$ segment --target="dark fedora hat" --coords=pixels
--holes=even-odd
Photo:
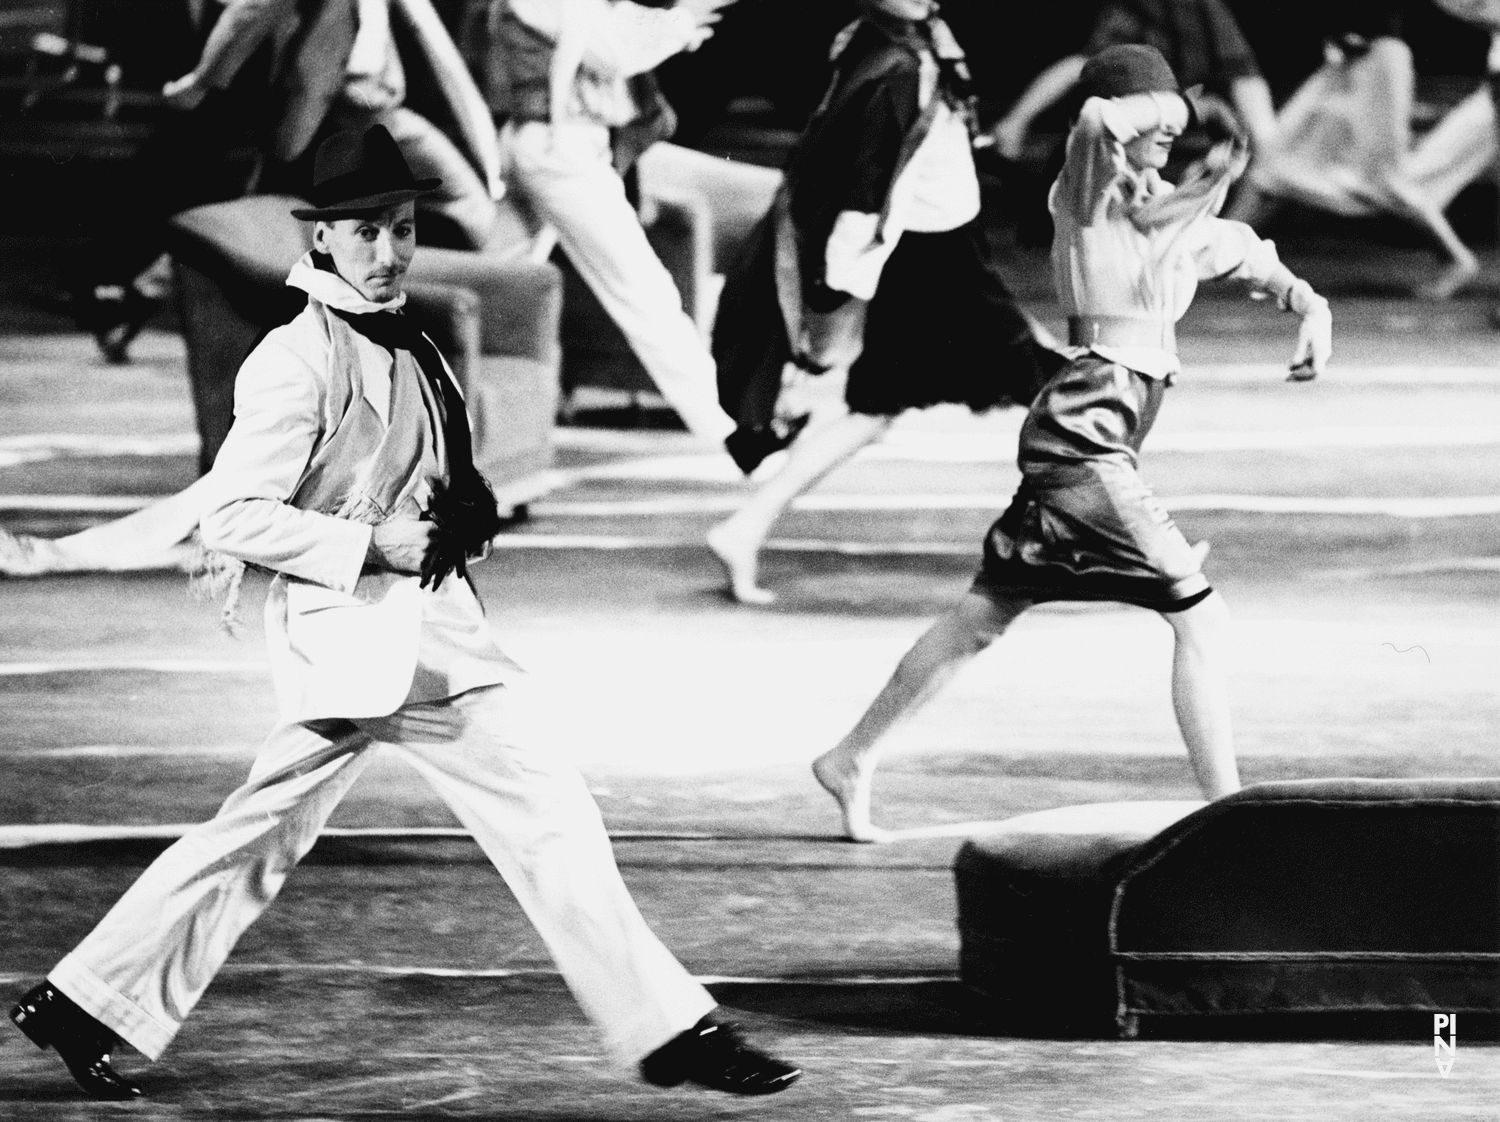
[[[313,184],[309,194],[313,207],[292,209],[293,216],[306,220],[334,220],[384,208],[432,193],[442,181],[437,178],[415,179],[397,144],[383,125],[376,124],[365,130],[345,130],[330,136],[319,146],[314,161]]]
[[[1181,89],[1177,79],[1166,59],[1157,48],[1145,45],[1123,44],[1106,48],[1093,55],[1084,66],[1079,83],[1084,97],[1114,98],[1149,92],[1180,93]]]

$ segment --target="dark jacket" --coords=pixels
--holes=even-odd
[[[882,213],[900,169],[921,139],[919,97],[921,65],[918,41],[910,24],[868,15],[842,33],[834,47],[835,70],[828,91],[789,157],[782,194],[748,241],[744,253],[726,281],[713,338],[721,404],[748,431],[766,430],[772,423],[783,368],[793,355],[777,288],[776,249],[779,208],[785,205],[795,232],[801,298],[812,311],[827,311],[848,298],[825,285],[825,248],[840,212]]]

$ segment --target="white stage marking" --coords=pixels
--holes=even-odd
[[[103,672],[146,672],[166,674],[205,675],[231,675],[264,674],[269,672],[269,663],[262,661],[223,661],[168,659],[124,659],[120,660],[64,660],[0,663],[0,677],[12,677]]]
[[[1500,496],[1420,497],[1351,497],[1207,494],[1157,497],[1168,510],[1221,511],[1280,514],[1374,515],[1405,518],[1428,518],[1500,514]],[[647,517],[731,513],[746,501],[738,495],[669,495],[656,498],[617,500],[550,500],[532,504],[531,511],[537,517],[573,518]],[[915,493],[911,494],[827,492],[802,496],[793,503],[794,510],[832,512],[893,511],[994,510],[997,514],[1009,505],[1011,493]],[[516,535],[517,540],[542,535]]]
[[[197,455],[202,444],[195,433],[175,433],[152,436],[130,436],[110,434],[35,433],[0,438],[0,468],[63,457],[88,457],[133,456],[156,457]]]

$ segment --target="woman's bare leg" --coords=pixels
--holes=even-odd
[[[1207,799],[1214,799],[1239,789],[1228,700],[1227,677],[1224,666],[1228,610],[1223,598],[1216,592],[1198,604],[1182,612],[1162,614],[1176,633],[1172,681],[1173,708],[1198,782]]]
[[[785,466],[753,494],[744,507],[708,532],[707,542],[726,570],[732,595],[743,604],[770,604],[775,595],[757,584],[758,553],[772,525],[795,498],[882,435],[891,425],[893,418],[848,413],[819,425],[816,421],[791,445]]]
[[[871,785],[882,738],[899,722],[916,711],[948,683],[962,667],[991,644],[1033,601],[1026,599],[994,599],[971,591],[962,602],[937,620],[913,645],[862,717],[837,746],[817,758],[812,765],[817,781],[838,801],[847,837],[856,841],[888,841],[889,833],[872,825],[870,818]]]

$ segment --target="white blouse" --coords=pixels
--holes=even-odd
[[[1124,99],[1088,98],[1068,138],[1065,164],[1048,197],[1055,228],[1052,257],[1055,286],[1064,312],[1070,316],[1130,317],[1174,324],[1188,309],[1201,279],[1237,278],[1265,290],[1280,266],[1273,242],[1259,238],[1248,225],[1216,217],[1233,177],[1229,168],[1201,175],[1175,188],[1152,169],[1139,171],[1128,165],[1124,143],[1162,124],[1165,100],[1149,95],[1138,95]],[[1148,346],[1093,346],[1093,352],[1154,378],[1168,377],[1181,369],[1175,352]]]

